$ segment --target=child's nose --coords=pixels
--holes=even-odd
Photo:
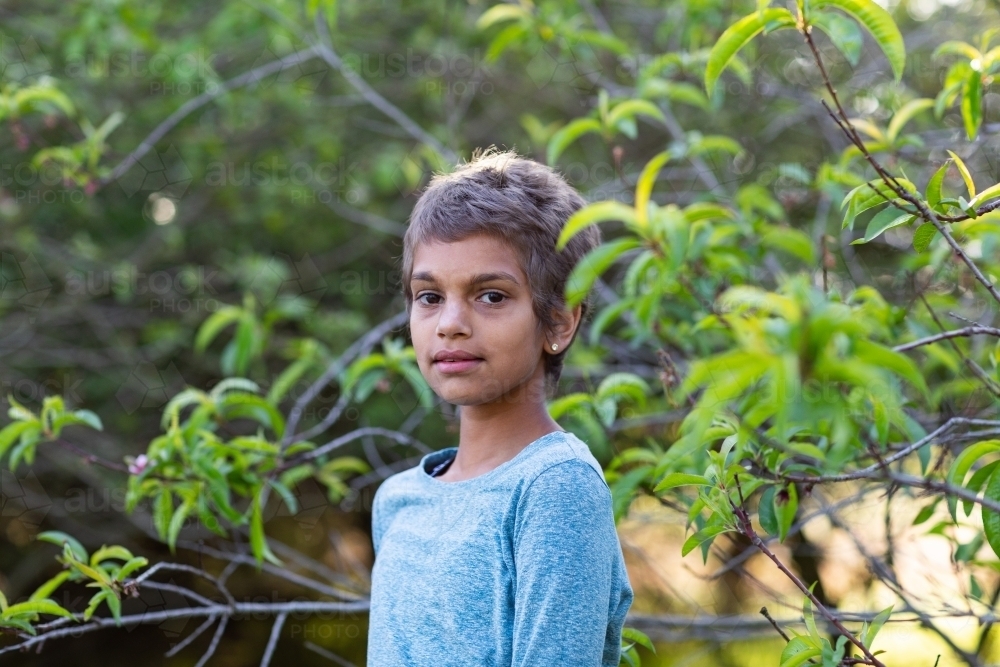
[[[468,322],[466,306],[460,299],[450,299],[445,303],[443,308],[439,311],[438,332],[445,335],[453,335],[457,333],[468,333]]]

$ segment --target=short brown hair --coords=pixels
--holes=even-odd
[[[509,150],[501,152],[492,146],[473,152],[471,160],[450,173],[436,173],[415,204],[404,236],[401,277],[407,312],[412,310],[413,294],[410,286],[415,248],[419,243],[433,241],[456,242],[475,234],[485,233],[508,245],[517,253],[529,283],[535,313],[540,325],[549,331],[557,323],[551,311],[566,308],[564,293],[568,277],[578,262],[602,241],[598,226],[591,225],[575,235],[562,251],[555,251],[556,242],[568,218],[587,204],[586,200],[553,169]],[[568,346],[557,354],[545,355],[547,390],[554,389],[560,377]],[[589,292],[581,303],[581,319],[577,333],[593,307]]]

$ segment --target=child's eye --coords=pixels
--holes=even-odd
[[[500,298],[496,300],[486,300],[487,305],[499,305],[507,296],[500,292],[495,291],[491,291],[483,294],[480,298],[485,297],[489,298],[491,296]],[[426,305],[436,305],[438,301],[424,301],[425,298],[437,299],[441,297],[433,293],[424,293],[414,298],[416,302]]]
[[[502,301],[502,300],[508,298],[504,294],[495,291],[492,291],[484,293],[483,297],[488,297],[492,295],[500,297],[501,301],[486,301],[490,305],[499,305]]]

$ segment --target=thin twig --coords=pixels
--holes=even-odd
[[[791,641],[790,640],[786,633],[782,630],[775,620],[771,617],[766,607],[761,607],[760,612],[770,623],[783,639],[787,642]]]
[[[119,178],[151,150],[160,139],[194,111],[231,90],[257,82],[273,73],[278,72],[286,68],[312,59],[320,55],[316,47],[311,47],[293,53],[255,68],[226,81],[194,98],[184,104],[164,120],[131,152],[106,176],[97,181],[98,185],[103,186]]]
[[[276,647],[281,630],[287,618],[287,612],[283,612],[278,614],[272,627],[271,633],[261,663],[261,667],[268,667],[272,656]]]
[[[892,349],[897,352],[907,351],[921,346],[935,343],[947,339],[959,337],[966,337],[979,334],[985,334],[993,336],[1000,337],[1000,328],[977,325],[949,331],[926,337],[904,344],[893,347]]]

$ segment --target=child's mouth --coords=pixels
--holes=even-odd
[[[484,360],[478,358],[475,359],[438,360],[434,362],[434,366],[442,373],[458,373],[466,371],[473,368]]]

